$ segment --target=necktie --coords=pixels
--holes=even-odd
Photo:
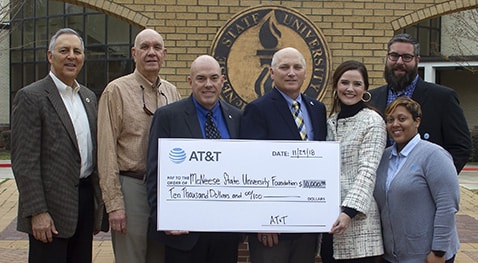
[[[205,129],[206,139],[221,139],[221,136],[219,131],[213,120],[212,113],[213,112],[209,111],[206,116]]]
[[[303,140],[307,140],[307,133],[305,125],[300,108],[300,104],[296,101],[295,100],[292,102],[292,106],[293,108],[292,113],[294,117],[295,122],[298,128],[298,130],[302,139]]]

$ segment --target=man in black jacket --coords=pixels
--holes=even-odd
[[[423,112],[421,124],[419,128],[419,132],[422,138],[442,146],[452,155],[455,166],[458,173],[463,169],[471,154],[472,148],[470,132],[456,93],[453,89],[432,83],[426,82],[419,77],[418,72],[418,64],[420,60],[420,49],[419,44],[413,37],[408,34],[397,34],[388,42],[387,55],[384,76],[388,84],[370,91],[371,95],[370,105],[376,107],[379,111],[383,113],[387,105],[399,96],[407,96],[418,102],[421,106]]]

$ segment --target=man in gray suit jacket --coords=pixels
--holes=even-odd
[[[29,262],[83,262],[92,262],[92,236],[100,229],[103,207],[96,169],[96,96],[92,91],[77,83],[76,78],[84,63],[84,46],[82,38],[73,29],[65,28],[58,31],[51,39],[47,56],[51,66],[50,74],[43,79],[33,83],[18,91],[13,103],[12,116],[12,166],[19,193],[19,201],[17,229],[29,234]]]
[[[238,137],[241,114],[240,110],[218,99],[224,83],[224,77],[221,73],[220,65],[212,56],[204,55],[197,58],[192,64],[188,81],[193,92],[190,97],[158,109],[154,115],[151,127],[148,151],[147,178],[148,199],[151,209],[151,231],[160,241],[165,243],[165,251],[166,263],[237,263],[237,253],[240,235],[236,233],[201,233],[185,231],[156,231],[157,213],[157,200],[158,138],[208,138],[206,129],[208,116],[212,114],[212,122],[220,134],[218,138],[226,139]]]

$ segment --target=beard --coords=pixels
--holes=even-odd
[[[403,91],[408,86],[412,83],[418,73],[418,64],[414,64],[416,65],[411,69],[406,68],[404,65],[390,65],[386,64],[385,67],[384,73],[384,77],[386,81],[390,86],[391,88],[397,92]],[[406,73],[404,75],[396,76],[393,71],[393,70],[398,68],[399,69],[405,70]]]

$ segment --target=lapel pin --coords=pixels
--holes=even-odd
[[[311,105],[315,105],[314,104],[311,100],[310,103]]]
[[[90,100],[91,99],[87,98],[85,99],[88,104],[90,101]]]

